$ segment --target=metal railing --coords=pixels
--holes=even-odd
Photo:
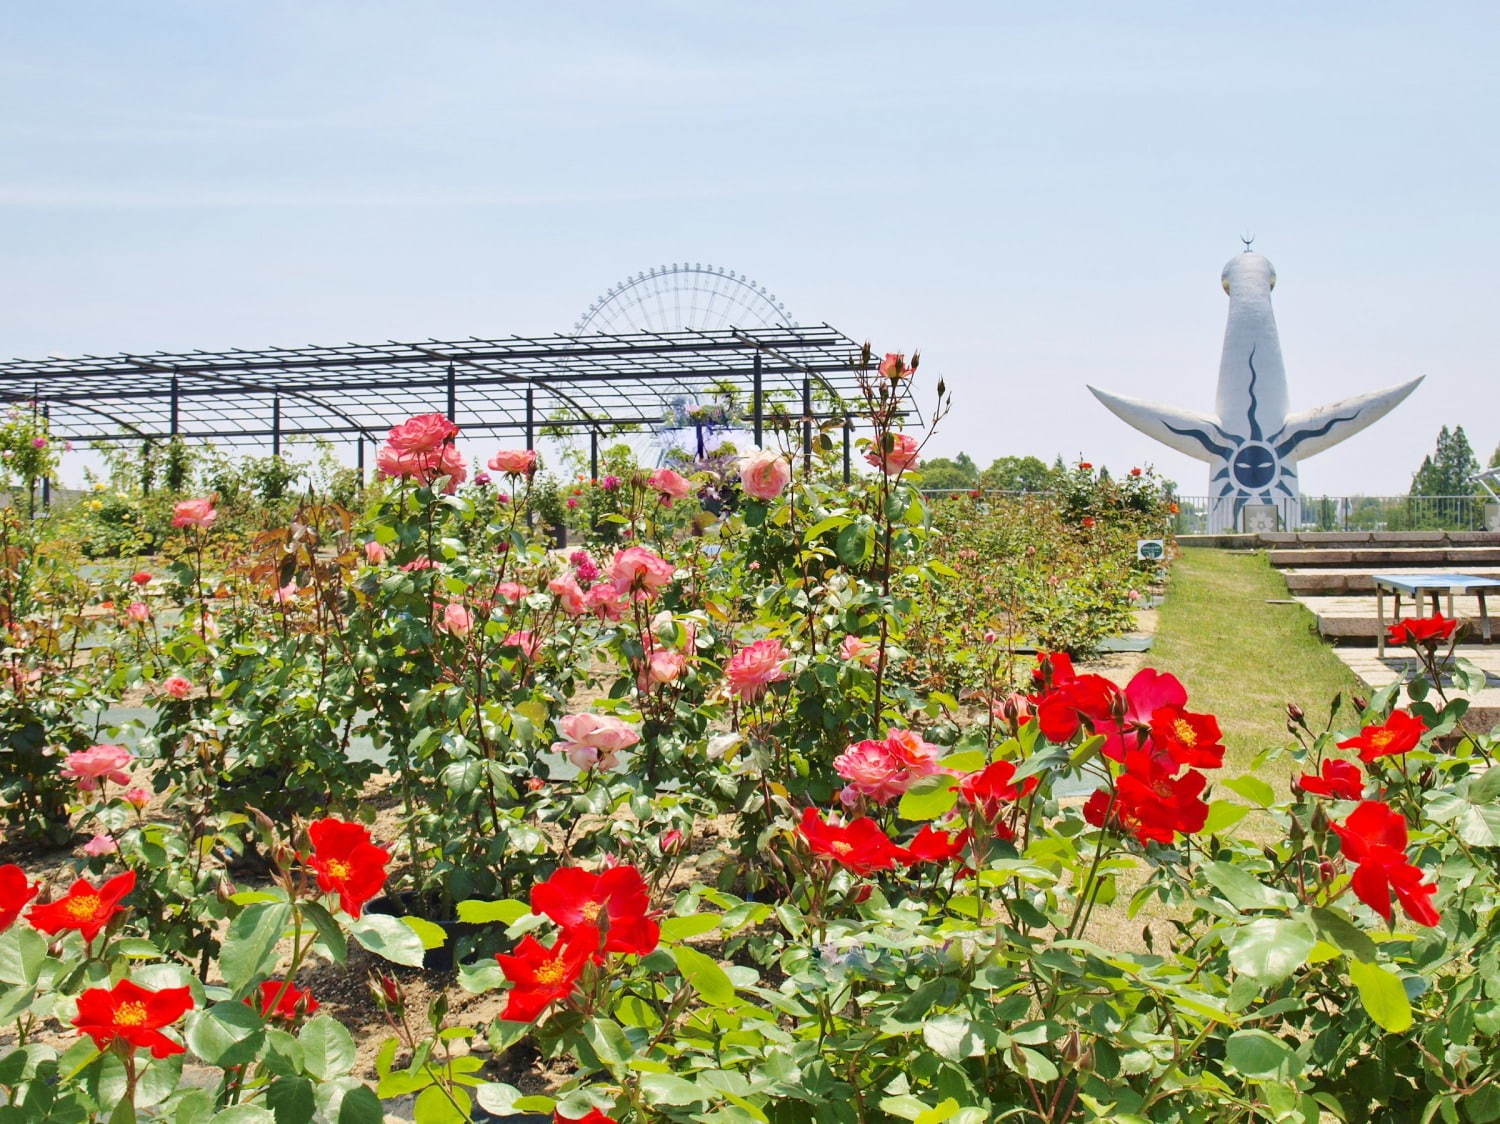
[[[1493,521],[1495,504],[1473,495],[1451,496],[1303,496],[1299,501],[1285,501],[1277,507],[1280,529],[1294,531],[1486,530],[1487,513]],[[1206,533],[1209,529],[1210,498],[1203,496],[1179,496],[1174,528],[1176,534]]]

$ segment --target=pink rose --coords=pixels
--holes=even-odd
[[[615,754],[641,740],[636,728],[612,716],[585,712],[565,716],[556,723],[563,740],[553,743],[552,748],[554,752],[564,753],[575,766],[583,770],[594,768],[613,769],[619,764]]]
[[[649,659],[648,674],[651,681],[658,684],[672,682],[680,678],[687,666],[687,660],[683,653],[670,649],[654,651]]]
[[[618,552],[611,563],[611,577],[616,590],[623,596],[634,595],[637,600],[650,600],[674,579],[675,567],[646,548],[633,545]]]
[[[880,375],[894,380],[912,374],[918,365],[918,361],[915,355],[910,366],[906,365],[904,353],[886,353],[879,365],[878,370]]]
[[[686,497],[693,489],[690,481],[672,469],[663,467],[656,470],[648,478],[648,485],[669,499],[680,499]]]
[[[123,785],[129,783],[130,777],[125,771],[134,757],[123,745],[98,744],[82,750],[69,753],[61,773],[64,778],[75,780],[80,791],[93,791],[106,781]]]
[[[502,582],[496,588],[496,594],[508,602],[516,603],[529,594],[529,588],[516,582]]]
[[[791,657],[779,640],[767,638],[750,644],[733,655],[725,667],[730,693],[748,702],[757,698],[773,683],[785,680],[790,677],[782,664]]]
[[[585,607],[602,621],[618,621],[623,618],[628,607],[628,601],[623,600],[619,592],[613,584],[606,582],[601,582],[591,587],[585,597]]]
[[[179,700],[187,698],[193,689],[191,682],[183,676],[175,675],[163,680],[162,687],[165,693],[171,697]]]
[[[429,557],[422,555],[399,567],[403,572],[416,572],[436,568],[441,568],[438,564],[433,562]]]
[[[390,447],[402,454],[424,455],[432,453],[459,434],[459,427],[440,412],[414,416],[389,430],[387,441]]]
[[[132,622],[144,624],[149,620],[151,615],[149,607],[144,601],[131,601],[125,611],[126,615]]]
[[[569,571],[548,583],[548,591],[557,596],[564,612],[573,617],[581,615],[587,608],[586,595],[572,572]]]
[[[518,630],[510,633],[502,639],[502,645],[518,647],[526,659],[530,660],[535,657],[541,646],[541,641],[531,630]]]
[[[284,606],[295,602],[298,596],[298,587],[294,578],[285,585],[272,591],[271,597],[278,604]]]
[[[113,838],[104,834],[95,834],[82,848],[83,853],[90,857],[98,857],[118,852],[118,846]]]
[[[218,517],[212,498],[199,498],[180,502],[175,505],[172,526],[178,528],[194,527],[204,531],[210,528]]]
[[[124,800],[138,810],[144,809],[150,802],[150,793],[142,787],[134,787],[126,790]]]
[[[379,565],[385,562],[387,557],[386,547],[374,540],[369,540],[364,545],[364,552],[367,562],[371,565]]]
[[[388,442],[377,451],[377,469],[381,475],[390,478],[412,479],[423,485],[430,485],[439,478],[447,478],[444,491],[451,494],[467,478],[467,465],[462,455],[453,443],[445,443],[427,451],[413,451]]]
[[[768,501],[777,497],[787,487],[791,477],[791,466],[785,457],[773,451],[761,450],[741,458],[739,468],[743,488],[748,495],[757,500]]]
[[[501,449],[486,464],[492,470],[515,476],[531,476],[537,469],[538,455],[535,449],[519,449],[515,450]]]
[[[473,626],[473,618],[468,609],[459,603],[448,603],[444,607],[441,617],[437,623],[438,629],[458,637],[463,637],[469,634]]]
[[[853,635],[846,635],[840,646],[840,656],[846,661],[858,663],[868,668],[874,667],[878,663],[879,651],[878,646],[867,642]]]
[[[939,748],[924,741],[912,731],[891,730],[883,741],[866,740],[850,746],[834,760],[835,771],[851,783],[849,787],[855,792],[877,803],[884,803],[904,793],[920,778],[938,772]]]
[[[915,438],[905,434],[892,432],[885,435],[884,440],[889,443],[889,448],[881,448],[881,442],[877,441],[866,455],[867,462],[880,469],[886,475],[893,476],[912,468],[918,463],[918,452],[919,444]]]

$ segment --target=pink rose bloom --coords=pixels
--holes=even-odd
[[[134,787],[127,790],[124,794],[124,800],[138,810],[143,809],[147,806],[150,800],[150,793],[143,787]]]
[[[690,481],[672,469],[663,467],[656,470],[648,478],[649,486],[670,499],[681,499],[687,496],[693,489]]]
[[[866,667],[874,667],[878,661],[879,653],[878,646],[867,642],[853,635],[846,635],[840,646],[840,656],[846,661],[858,663]]]
[[[32,439],[32,446],[36,449],[42,449],[46,448],[48,443],[45,438],[39,436]]]
[[[97,857],[118,852],[118,847],[114,839],[104,834],[95,834],[89,841],[82,846],[83,853],[90,857]]]
[[[521,650],[526,659],[534,659],[541,646],[541,641],[531,630],[518,630],[510,633],[502,639],[502,644],[506,646],[515,646]]]
[[[430,413],[415,416],[389,430],[387,441],[390,447],[399,453],[421,455],[430,454],[459,434],[459,427],[441,413]]]
[[[178,528],[194,527],[204,531],[210,528],[218,517],[212,498],[198,498],[180,502],[175,505],[172,526]]]
[[[84,853],[91,858],[97,858],[101,855],[112,855],[121,847],[109,836],[96,836],[84,845]]]
[[[1175,676],[1146,667],[1135,674],[1123,690],[1124,707],[1123,724],[1117,725],[1112,719],[1095,722],[1095,732],[1107,738],[1100,752],[1117,761],[1124,761],[1128,752],[1141,747],[1143,740],[1142,731],[1149,727],[1156,710],[1168,707],[1185,708],[1188,700],[1186,688]]]
[[[423,555],[399,567],[404,572],[416,572],[439,567],[428,557]]]
[[[469,634],[473,626],[473,618],[468,609],[459,603],[450,603],[445,605],[441,617],[436,624],[438,629],[458,637],[463,637]]]
[[[576,767],[583,770],[594,768],[613,769],[619,764],[615,754],[641,740],[635,728],[613,716],[590,713],[580,713],[565,716],[557,721],[557,728],[563,739],[552,744],[553,751],[565,754]]]
[[[492,470],[515,476],[531,476],[537,469],[538,455],[535,449],[521,449],[515,450],[501,449],[486,464]]]
[[[650,658],[648,668],[649,680],[658,684],[676,681],[686,669],[687,661],[683,653],[671,649],[654,651]]]
[[[893,476],[912,468],[918,463],[918,450],[919,444],[916,439],[907,434],[897,433],[887,433],[885,440],[890,441],[890,449],[881,448],[881,442],[877,442],[866,455],[867,462],[880,469],[885,475]]]
[[[298,587],[294,578],[283,586],[272,591],[271,596],[276,603],[284,606],[296,601],[298,594]]]
[[[412,479],[423,485],[429,485],[441,477],[448,478],[443,491],[450,494],[467,478],[467,464],[455,445],[447,442],[429,451],[410,451],[388,443],[377,452],[377,469],[384,477],[393,478]]]
[[[369,540],[364,545],[364,552],[367,562],[371,565],[379,565],[385,562],[387,557],[386,547],[374,540]]]
[[[924,741],[911,730],[890,730],[883,741],[866,740],[850,746],[834,762],[835,771],[851,783],[849,787],[855,792],[879,804],[904,794],[919,778],[938,772],[939,748]]]
[[[569,559],[575,570],[579,581],[584,582],[593,582],[599,575],[599,570],[595,562],[587,552],[580,550],[570,555]]]
[[[187,698],[193,689],[191,682],[183,676],[178,675],[169,677],[163,681],[162,687],[165,693],[171,697],[179,700]]]
[[[75,780],[80,791],[95,791],[104,781],[124,785],[129,783],[130,777],[125,771],[133,759],[131,752],[121,745],[98,744],[82,750],[69,753],[61,773],[64,778]]]
[[[572,617],[580,616],[587,608],[586,595],[572,572],[566,572],[548,584],[548,591],[557,596],[565,613]]]
[[[141,601],[132,601],[125,610],[127,617],[132,621],[138,623],[144,623],[148,621],[151,615],[148,605]]]
[[[619,551],[611,563],[611,577],[615,588],[623,596],[634,595],[637,600],[648,600],[654,597],[674,579],[675,567],[646,548],[638,546],[632,546]]]
[[[791,478],[791,466],[785,457],[773,451],[761,450],[741,458],[739,465],[742,485],[746,493],[757,500],[766,501],[774,499],[786,488]]]
[[[614,585],[607,582],[601,582],[591,587],[585,597],[585,607],[601,620],[614,622],[623,619],[628,607],[628,601],[624,600]]]
[[[733,655],[725,667],[730,693],[748,702],[757,698],[773,683],[785,680],[790,676],[782,664],[791,657],[779,640],[767,638],[750,644]]]
[[[909,375],[915,370],[917,363],[915,357],[910,367],[906,365],[904,353],[886,353],[879,365],[878,370],[880,375],[888,378],[895,379]]]
[[[530,593],[529,588],[516,582],[502,582],[496,588],[496,593],[503,599],[512,603],[518,602]]]

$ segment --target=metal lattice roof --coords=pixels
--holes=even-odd
[[[616,427],[660,424],[675,400],[709,397],[720,387],[733,384],[748,410],[758,368],[764,396],[785,401],[788,414],[803,417],[804,381],[814,389],[812,417],[826,419],[857,410],[859,345],[825,323],[817,326],[525,337],[189,352],[0,361],[0,400],[41,402],[49,414],[52,434],[77,441],[181,438],[261,445],[295,435],[378,440],[389,426],[419,412],[444,411],[466,430],[537,432],[539,428],[605,434]]]

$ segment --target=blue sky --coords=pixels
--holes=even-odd
[[[1151,461],[1200,493],[1204,468],[1130,431],[1088,396],[1084,383],[1210,410],[1226,303],[1217,275],[1245,231],[1278,266],[1277,309],[1294,409],[1427,375],[1427,384],[1385,421],[1302,467],[1305,492],[1402,492],[1441,424],[1464,422],[1483,458],[1500,442],[1491,277],[1499,233],[1497,5],[690,3],[577,4],[256,2],[29,5],[12,8],[0,47],[0,352],[17,356],[563,331],[608,284],[657,262],[715,261],[765,282],[803,322],[827,321],[885,351],[922,347],[925,373],[945,376],[958,404],[935,446],[976,456],[1080,454],[1119,467]]]

